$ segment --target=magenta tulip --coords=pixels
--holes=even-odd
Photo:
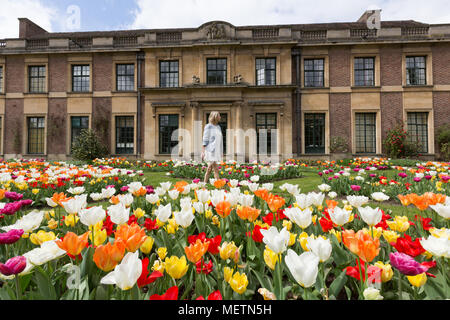
[[[12,244],[16,242],[20,239],[24,232],[22,229],[16,230],[18,229],[13,229],[5,233],[1,233],[0,236],[0,244]]]
[[[19,274],[20,273],[25,269],[27,262],[25,257],[23,256],[18,256],[8,260],[5,264],[0,263],[0,273],[1,273],[6,276],[15,275]]]
[[[422,265],[409,255],[400,252],[390,253],[390,261],[392,266],[397,269],[403,274],[410,276],[414,276],[425,272],[429,269]]]
[[[357,185],[351,185],[351,189],[354,191],[360,191],[361,190],[361,186]]]
[[[401,173],[398,173],[398,176],[402,178],[406,178],[407,176],[407,174],[403,172],[399,172]]]

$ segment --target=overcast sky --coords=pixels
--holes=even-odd
[[[349,22],[356,21],[366,9],[376,7],[381,8],[382,20],[413,20],[429,23],[450,23],[450,13],[448,0],[334,0],[0,0],[0,38],[13,38],[18,37],[18,17],[27,17],[48,31],[55,32],[80,31],[96,31],[129,29],[197,27],[208,21],[215,20],[227,21],[237,26],[268,24],[291,24],[337,22]],[[79,20],[77,12],[79,7]]]

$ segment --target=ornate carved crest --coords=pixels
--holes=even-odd
[[[223,39],[226,38],[226,33],[225,28],[223,24],[215,23],[212,24],[212,25],[207,28],[206,34],[208,39],[211,40]]]

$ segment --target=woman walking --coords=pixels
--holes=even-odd
[[[214,176],[216,180],[219,179],[219,174],[218,163],[222,161],[223,153],[222,131],[218,124],[220,120],[220,113],[215,111],[210,114],[209,119],[209,123],[205,126],[203,136],[202,160],[206,161],[208,163],[208,167],[204,178],[204,182],[208,183],[211,171],[214,171]]]

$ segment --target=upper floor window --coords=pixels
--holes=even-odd
[[[207,59],[207,84],[226,84],[227,82],[227,59]]]
[[[276,58],[257,58],[256,61],[256,84],[259,85],[275,85],[276,83]]]
[[[3,66],[0,66],[0,93],[4,92],[3,91]]]
[[[134,77],[135,72],[134,69],[135,69],[134,64],[117,64],[116,67],[116,85],[117,91],[134,91],[134,82],[135,84]]]
[[[354,59],[354,86],[375,86],[375,68],[374,70],[375,63],[375,59],[372,57],[359,57]]]
[[[160,87],[178,87],[179,85],[179,64],[177,60],[173,61],[160,61]]]
[[[411,56],[406,58],[406,81],[407,85],[426,85],[426,57],[422,56]]]
[[[44,66],[29,66],[28,68],[29,84],[29,90],[27,90],[31,93],[38,93],[45,92],[46,88],[45,84],[46,76],[46,67]]]
[[[304,87],[324,87],[324,59],[304,59]]]
[[[75,92],[89,92],[90,90],[90,65],[73,65],[72,68],[72,91]]]

